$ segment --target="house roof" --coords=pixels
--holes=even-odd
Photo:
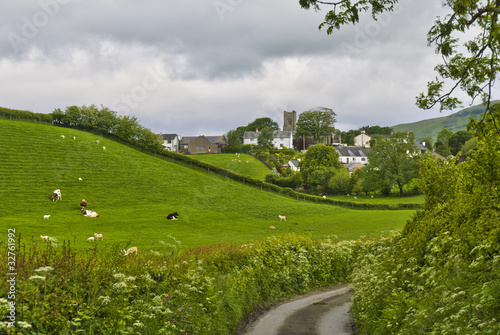
[[[295,132],[293,131],[274,131],[273,134],[273,138],[291,138]],[[244,140],[245,139],[252,140],[257,140],[258,138],[259,133],[254,131],[245,131],[243,135]]]
[[[425,152],[429,150],[428,148],[421,143],[419,143],[416,145],[418,149],[419,150],[423,152]]]
[[[341,157],[367,157],[367,152],[371,149],[363,147],[359,146],[336,146],[333,148],[335,148]]]
[[[210,141],[211,142],[217,144],[224,144],[225,142],[223,138],[223,136],[206,136],[202,135],[200,136],[186,136],[182,137],[181,143],[183,144],[187,144],[192,141],[198,138],[203,137]]]
[[[173,139],[178,138],[178,135],[177,134],[160,134],[160,136],[161,136],[163,140],[175,140]]]
[[[365,165],[361,163],[348,163],[343,165],[348,169],[349,172],[354,172],[354,171],[365,167]]]

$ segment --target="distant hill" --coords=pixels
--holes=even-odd
[[[392,127],[395,132],[403,132],[410,131],[414,133],[417,140],[419,140],[432,135],[433,141],[436,141],[437,135],[443,128],[456,132],[461,130],[465,130],[468,123],[471,118],[478,119],[485,109],[484,105],[481,104],[466,108],[448,116],[440,117],[409,123],[396,125]],[[492,102],[494,104],[500,102],[497,100]]]

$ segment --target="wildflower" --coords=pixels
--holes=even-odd
[[[127,286],[128,285],[124,282],[120,282],[113,284],[113,288],[120,289],[126,288]]]
[[[24,321],[19,321],[18,323],[17,321],[17,325],[21,328],[32,328],[32,325]]]
[[[130,276],[128,277],[127,277],[123,280],[128,281],[135,281],[136,279],[136,277]]]
[[[117,274],[113,274],[113,277],[117,279],[124,279],[126,276],[124,274],[120,273],[115,273]]]
[[[101,296],[97,299],[99,300],[104,304],[108,304],[111,300],[112,299],[108,296]]]
[[[38,279],[45,280],[46,278],[45,276],[41,276],[36,275],[32,276],[28,279],[30,280],[34,280]]]
[[[34,270],[34,271],[39,272],[46,272],[54,270],[52,267],[48,266],[44,267],[42,267]]]

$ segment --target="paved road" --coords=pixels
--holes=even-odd
[[[343,286],[337,286],[330,289],[310,293],[279,305],[266,312],[255,321],[249,324],[241,334],[246,335],[353,335],[353,321],[350,313],[351,299],[351,294],[348,286]]]

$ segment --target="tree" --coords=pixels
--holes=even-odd
[[[323,190],[327,190],[329,181],[343,166],[339,159],[339,154],[333,147],[321,144],[310,146],[299,164],[301,174],[305,184],[310,187],[313,186],[321,186]]]
[[[390,189],[393,185],[397,185],[400,197],[404,195],[403,191],[403,187],[418,176],[418,170],[417,149],[414,143],[414,136],[412,133],[408,134],[402,132],[398,132],[388,138],[379,140],[376,143],[367,154],[368,158],[368,163],[366,167],[366,178],[377,184],[378,189]]]
[[[254,121],[246,126],[246,131],[256,131],[256,129],[261,130],[268,128],[274,130],[279,130],[279,124],[274,121],[268,117],[264,117],[262,118],[258,118]]]
[[[238,130],[237,129],[235,130],[231,130],[227,132],[224,136],[224,140],[227,145],[231,147],[235,147],[242,144],[242,142],[240,139],[240,134]]]
[[[305,136],[311,136],[314,142],[318,143],[321,138],[322,137],[331,135],[335,131],[334,124],[336,121],[335,114],[332,109],[323,107],[317,107],[304,112],[300,114],[297,123],[296,137]]]
[[[417,96],[416,103],[420,108],[429,109],[438,104],[441,110],[448,109],[454,109],[462,104],[453,94],[458,89],[464,91],[473,101],[477,98],[481,98],[486,108],[486,114],[491,114],[492,107],[491,103],[493,87],[500,68],[499,48],[500,44],[500,27],[499,23],[500,7],[500,0],[473,1],[467,0],[449,0],[441,2],[450,12],[447,16],[437,18],[434,25],[427,34],[428,46],[434,45],[437,53],[443,57],[443,63],[435,67],[438,77],[427,84],[427,91]],[[320,4],[334,7],[325,16],[324,22],[320,24],[319,28],[327,27],[327,34],[331,34],[335,30],[346,24],[355,24],[359,22],[361,12],[371,12],[373,19],[377,20],[377,15],[394,9],[400,0],[340,0],[333,2],[327,2],[316,0],[299,0],[300,6],[305,9],[320,9]],[[500,130],[496,118],[491,118],[493,126],[500,136]],[[450,89],[444,90],[445,81],[451,81]],[[464,41],[459,43],[459,36]],[[469,32],[473,34],[463,34]],[[484,116],[481,121],[485,120]]]
[[[269,128],[265,128],[260,131],[259,132],[257,140],[258,145],[262,147],[270,149],[273,147],[274,131],[273,129]]]
[[[457,155],[459,151],[461,151],[462,146],[469,140],[472,138],[472,134],[467,131],[463,130],[455,133],[449,138],[448,143],[450,147],[451,153],[453,155]]]
[[[453,132],[447,129],[443,128],[438,134],[437,136],[437,140],[435,144],[435,150],[440,154],[446,157],[447,156],[451,155],[451,150],[449,144],[449,139],[453,136]]]

